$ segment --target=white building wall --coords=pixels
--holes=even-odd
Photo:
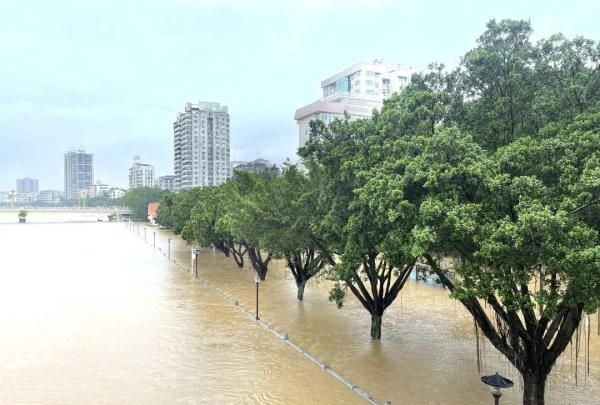
[[[184,113],[179,113],[174,126],[174,174],[175,178],[174,185],[176,191],[196,187],[221,184],[231,177],[230,158],[230,120],[227,107],[217,103],[201,102],[197,104],[186,103]]]
[[[309,122],[318,119],[329,124],[334,118],[343,118],[346,113],[352,119],[357,119],[370,117],[374,108],[379,109],[383,106],[383,101],[392,95],[401,91],[409,82],[413,71],[411,67],[397,64],[386,63],[382,60],[376,60],[369,62],[360,62],[326,79],[321,82],[322,98],[317,101],[297,110],[294,118],[298,122],[299,136],[298,140],[300,148],[306,143],[309,137]]]
[[[148,187],[154,187],[155,183],[155,172],[154,167],[148,164],[144,164],[135,162],[129,170],[129,188]]]

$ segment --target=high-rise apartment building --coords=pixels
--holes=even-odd
[[[343,118],[345,113],[349,115],[351,119],[370,117],[374,108],[380,109],[383,105],[383,100],[402,89],[408,84],[413,71],[411,67],[397,64],[389,64],[380,59],[369,62],[360,62],[347,69],[328,78],[321,82],[322,96],[319,100],[297,110],[294,118],[297,122],[299,127],[299,146],[303,146],[307,142],[309,134],[309,122],[316,119],[329,123],[336,118]]]
[[[17,193],[38,193],[39,191],[39,181],[36,179],[26,178],[22,178],[24,179],[17,179],[16,182],[16,189]]]
[[[129,168],[129,188],[131,189],[141,187],[155,187],[155,171],[153,166],[148,164],[140,163],[136,162]]]
[[[67,152],[64,156],[64,198],[68,200],[78,198],[80,191],[89,189],[89,187],[94,183],[94,163],[93,154],[84,152],[84,150],[80,149]]]
[[[230,119],[227,106],[222,106],[218,103],[206,102],[199,102],[198,104],[186,103],[184,112],[178,114],[177,119],[174,123],[174,172],[175,180],[174,185],[175,191],[201,186],[217,185],[225,182],[231,177],[230,158]]]

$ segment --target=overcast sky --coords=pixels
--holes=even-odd
[[[95,155],[95,179],[117,186],[127,185],[127,171],[135,154],[156,167],[158,176],[173,173],[172,122],[187,101],[216,101],[230,106],[232,160],[249,160],[261,157],[277,162],[294,157],[298,141],[297,127],[293,118],[294,110],[319,98],[321,80],[361,60],[383,58],[423,69],[433,60],[455,65],[462,54],[473,46],[490,18],[530,18],[538,38],[557,32],[600,40],[599,8],[597,1],[456,1],[314,0],[294,1],[174,0],[70,0],[0,0],[0,190],[14,189],[16,177],[38,177],[42,189],[63,189],[63,154],[69,149],[82,146]]]

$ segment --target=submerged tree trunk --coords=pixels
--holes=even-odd
[[[259,276],[260,280],[263,281],[266,279],[266,275],[268,271],[268,265],[273,255],[269,252],[265,260],[264,258],[263,260],[260,250],[257,249],[249,245],[247,250],[253,267],[256,272]]]
[[[392,284],[392,278],[395,268],[384,260],[377,261],[378,252],[372,252],[365,257],[360,267],[355,270],[352,278],[346,281],[347,286],[361,303],[364,308],[368,310],[372,317],[371,326],[371,338],[378,340],[381,338],[381,327],[382,317],[386,308],[392,304],[407,281],[416,260],[415,258],[411,260],[398,270],[397,277]],[[362,274],[366,275],[366,281],[363,281]]]
[[[302,281],[299,283],[297,283],[297,300],[299,301],[303,301],[304,292],[306,283],[306,281]]]
[[[294,277],[298,289],[297,296],[298,301],[302,301],[306,284],[311,278],[324,268],[326,264],[328,264],[330,259],[324,254],[318,254],[311,246],[301,251],[292,251],[285,254],[287,265]]]
[[[376,314],[372,314],[371,317],[371,338],[376,340],[380,340],[381,338],[382,315]]]
[[[545,386],[546,382],[547,375],[543,375],[534,373],[523,373],[524,384],[523,401],[523,405],[544,405]]]
[[[551,319],[548,315],[536,316],[534,309],[530,306],[526,305],[516,309],[507,307],[492,293],[484,300],[495,315],[495,320],[491,321],[478,298],[470,297],[459,298],[464,307],[470,312],[478,326],[492,345],[508,359],[522,375],[524,382],[523,405],[543,405],[546,379],[559,356],[563,353],[569,343],[581,320],[583,311],[583,304],[574,304],[563,302],[558,305],[558,309]],[[452,292],[455,287],[454,282],[447,277],[446,272],[431,255],[427,254],[423,256],[445,286]],[[529,293],[526,283],[515,287],[515,291],[522,293],[525,299]]]
[[[239,268],[243,268],[244,264],[244,255],[246,254],[248,247],[245,243],[239,243],[234,241],[230,241],[229,243],[230,247],[234,260]]]
[[[226,257],[229,257],[230,255],[230,251],[226,241],[222,240],[214,244],[215,248],[220,251],[223,252]]]

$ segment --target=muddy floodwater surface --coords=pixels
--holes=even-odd
[[[205,248],[199,255],[197,280],[190,273],[190,247],[169,231],[123,223],[92,222],[97,214],[90,214],[75,221],[60,221],[60,214],[38,217],[31,213],[26,224],[11,223],[13,213],[0,213],[0,404],[297,404],[362,404],[368,402],[243,313],[243,308],[254,313],[256,289],[251,268],[238,269],[233,260]],[[515,380],[515,387],[505,392],[501,404],[521,403],[519,374],[485,341],[481,341],[481,374],[478,370],[473,322],[468,313],[441,288],[411,280],[384,316],[381,341],[371,341],[369,334],[370,315],[351,297],[340,311],[327,299],[330,282],[314,280],[307,285],[304,302],[297,303],[295,283],[282,262],[274,262],[265,282],[260,284],[260,318],[378,400],[395,404],[485,404],[494,402],[479,376],[497,372]],[[600,404],[600,345],[596,314],[590,317],[591,337],[588,360],[584,324],[579,351],[574,342],[559,360],[547,383],[547,404]],[[74,220],[73,214],[62,213],[62,218]],[[239,303],[238,307],[225,300],[223,296]],[[168,239],[172,239],[169,261]]]

